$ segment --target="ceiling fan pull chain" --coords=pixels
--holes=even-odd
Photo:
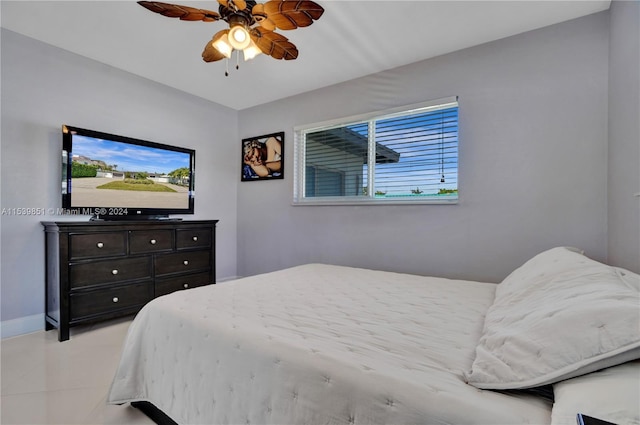
[[[229,58],[225,59],[225,76],[228,77],[229,75],[228,69],[228,65],[229,59],[227,59]]]
[[[239,61],[240,51],[236,51],[236,70],[240,69],[239,68]]]
[[[444,129],[444,114],[445,113],[441,112],[440,120],[441,118],[440,126],[441,124],[440,131],[440,152],[441,156],[440,160],[441,170],[441,178],[440,182],[445,184],[444,163],[444,133],[443,135]]]

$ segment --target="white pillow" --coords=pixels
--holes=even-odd
[[[487,312],[482,336],[476,349],[476,357],[467,376],[468,383],[482,389],[515,389],[541,386],[640,358],[640,276],[631,272],[601,264],[569,248],[555,248],[538,255],[513,272],[498,285],[494,302]]]
[[[580,413],[603,420],[620,425],[640,424],[640,361],[633,361],[628,363],[557,383],[553,385],[555,400],[552,411],[552,425],[576,425],[576,414]]]

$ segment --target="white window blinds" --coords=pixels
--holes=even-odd
[[[457,200],[458,182],[458,101],[454,98],[444,102],[416,105],[398,110],[382,112],[371,116],[347,119],[322,125],[296,129],[296,170],[294,203],[390,203],[397,202],[408,203],[451,202]]]

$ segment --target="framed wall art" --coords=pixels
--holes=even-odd
[[[241,181],[252,181],[282,179],[284,178],[284,132],[279,132],[256,137],[242,139],[242,162]]]

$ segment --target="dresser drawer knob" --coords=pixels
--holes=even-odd
[[[189,288],[189,284],[188,283],[184,283],[183,286],[183,288],[187,289]]]
[[[192,239],[193,241],[197,241],[198,239],[198,237],[197,236],[193,236]]]
[[[118,297],[113,297],[112,301],[114,302],[112,303],[116,303],[120,300],[119,299]]]
[[[189,261],[188,260],[184,260],[183,263],[186,267],[189,263]]]
[[[97,248],[103,248],[104,246],[105,245],[101,242],[99,242],[96,244]]]
[[[154,239],[151,239],[150,242],[150,244],[154,245],[158,242]]]
[[[112,275],[116,275],[118,274],[118,270],[116,269],[115,269],[111,271]]]

